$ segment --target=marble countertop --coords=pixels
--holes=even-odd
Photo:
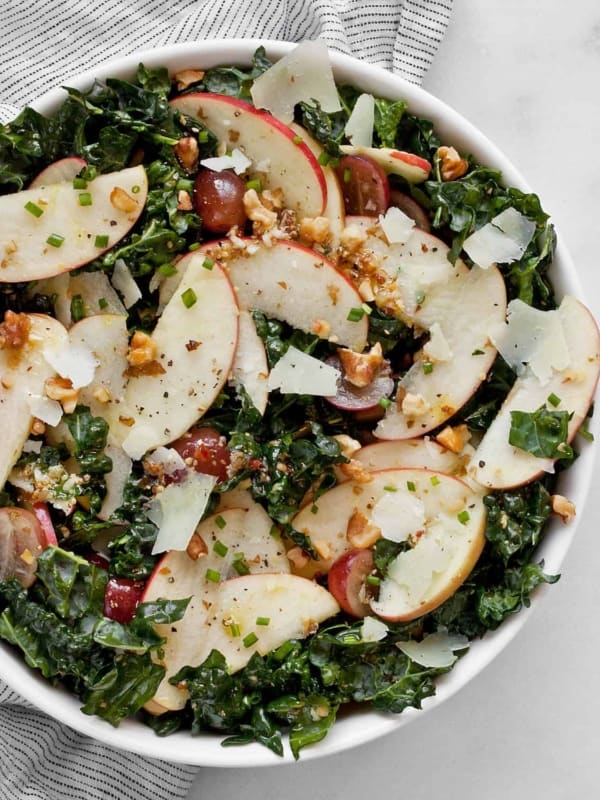
[[[600,696],[597,688],[600,651],[600,597],[598,529],[600,522],[600,492],[593,489],[564,565],[561,580],[549,590],[521,633],[495,661],[460,692],[432,712],[387,737],[344,754],[292,766],[236,770],[200,769],[189,800],[229,800],[240,795],[246,800],[360,799],[381,788],[407,800],[442,798],[468,800],[558,800],[597,796]],[[584,289],[583,300],[600,317],[600,275],[593,243],[600,204],[600,159],[596,156],[600,133],[600,105],[596,81],[600,71],[600,12],[596,0],[579,0],[574,14],[563,0],[543,4],[536,0],[456,0],[453,19],[424,87],[449,103],[483,131],[509,156],[541,197],[574,258]]]

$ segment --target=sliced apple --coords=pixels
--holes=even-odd
[[[269,372],[264,344],[257,332],[252,316],[249,311],[241,310],[239,318],[239,337],[232,368],[232,380],[235,386],[243,388],[247,393],[255,408],[263,415],[267,406],[269,393],[268,382]]]
[[[28,188],[37,188],[63,182],[71,181],[78,176],[82,169],[88,165],[84,159],[74,156],[63,158],[52,163],[40,172],[31,182]]]
[[[212,132],[229,149],[235,147],[243,151],[252,164],[249,171],[263,175],[265,188],[282,188],[286,206],[296,211],[300,217],[312,217],[320,215],[325,207],[327,195],[327,188],[323,172],[316,158],[306,144],[297,140],[296,134],[287,126],[268,113],[258,109],[246,102],[232,97],[207,93],[190,93],[174,99],[171,103],[173,109],[198,120]]]
[[[41,294],[54,297],[54,312],[57,319],[68,329],[73,323],[71,308],[73,298],[80,297],[83,304],[83,312],[85,317],[102,314],[109,314],[126,315],[126,309],[111,284],[105,272],[82,272],[78,274],[64,273],[32,283],[28,289],[28,295]]]
[[[360,145],[341,145],[340,149],[344,154],[368,157],[380,166],[386,173],[401,176],[410,183],[421,183],[427,179],[431,171],[431,164],[425,159],[417,155],[391,148],[379,148]]]
[[[60,349],[64,347],[68,340],[67,331],[58,321],[45,315],[29,314],[30,331],[27,340],[22,347],[14,348],[7,347],[0,349],[0,421],[3,432],[3,440],[0,452],[0,487],[3,486],[12,468],[21,454],[23,446],[29,435],[34,416],[31,410],[32,398],[45,398],[45,381],[56,374],[54,369],[45,358],[45,348]]]
[[[440,445],[436,442],[427,438],[380,442],[363,447],[354,454],[352,458],[362,463],[371,471],[396,468],[422,467],[456,476],[465,475],[465,458]]]
[[[159,562],[147,584],[143,600],[150,601],[161,597],[175,599],[191,598],[184,617],[175,625],[156,625],[157,632],[167,640],[162,661],[166,668],[166,674],[149,709],[154,713],[183,708],[187,698],[186,689],[169,684],[168,678],[184,666],[200,664],[209,653],[205,649],[208,631],[209,611],[216,602],[224,581],[237,574],[235,567],[236,555],[251,574],[266,571],[289,571],[289,565],[281,541],[272,535],[270,518],[237,508],[224,509],[201,522],[195,532],[206,544],[207,554],[194,561],[183,551],[170,551]]]
[[[148,190],[147,179],[144,167],[140,165],[117,172],[100,175],[90,182],[85,190],[76,190],[70,181],[38,187],[0,197],[0,217],[3,221],[0,237],[0,282],[22,282],[45,278],[72,270],[96,258],[112,247],[129,232],[143,210]]]
[[[321,558],[310,562],[299,569],[292,568],[295,573],[308,577],[326,573],[335,561],[354,546],[349,536],[358,523],[379,527],[384,538],[403,538],[408,531],[417,537],[420,529],[428,531],[430,526],[437,531],[437,519],[455,516],[466,510],[471,520],[482,522],[484,513],[480,497],[465,483],[457,478],[440,472],[419,468],[398,468],[374,471],[370,482],[349,480],[324,493],[316,502],[303,508],[292,521],[293,528],[305,534]],[[477,558],[483,543],[483,533],[473,544],[473,559]],[[415,529],[410,531],[411,517],[415,520]],[[454,523],[450,520],[449,529],[454,531]],[[462,531],[462,525],[457,530]]]
[[[232,287],[224,270],[216,264],[210,269],[204,268],[204,255],[193,252],[185,257],[186,264],[179,287],[165,308],[152,334],[152,339],[156,347],[155,373],[129,376],[125,394],[123,415],[133,426],[124,425],[120,438],[127,453],[133,458],[140,458],[146,451],[175,440],[189,429],[209,408],[228,378],[236,349],[238,336],[238,307]]]
[[[552,459],[540,458],[509,444],[512,411],[532,412],[547,404],[549,396],[559,400],[558,405],[548,404],[549,410],[568,411],[571,416],[568,426],[568,441],[572,440],[589,410],[597,383],[600,369],[600,336],[597,325],[589,311],[581,302],[570,296],[565,296],[558,310],[569,355],[569,364],[565,369],[553,371],[549,380],[541,381],[529,367],[517,379],[496,417],[486,432],[471,461],[470,476],[479,483],[488,488],[503,489],[523,484],[535,479],[543,472],[554,472],[554,463]]]
[[[399,382],[396,400],[386,411],[386,415],[378,424],[374,432],[379,439],[406,439],[418,437],[439,426],[456,413],[473,394],[485,378],[496,356],[496,350],[490,341],[490,334],[502,324],[506,313],[506,294],[504,280],[496,266],[485,270],[474,267],[470,270],[457,270],[451,279],[433,287],[413,316],[419,325],[432,334],[430,340],[416,355],[412,366]]]
[[[328,259],[312,250],[289,241],[279,241],[271,247],[260,246],[250,255],[242,255],[227,262],[226,266],[236,291],[239,303],[243,308],[260,310],[270,317],[285,321],[294,327],[309,333],[314,333],[359,352],[363,350],[367,342],[368,316],[363,314],[357,321],[347,319],[352,309],[360,308],[363,301],[354,287],[335,267]]]

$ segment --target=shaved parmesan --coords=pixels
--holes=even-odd
[[[387,491],[375,505],[371,517],[371,523],[380,528],[383,538],[399,543],[405,541],[411,536],[425,528],[425,508],[423,502],[411,493],[402,491]]]
[[[201,161],[201,165],[213,171],[219,172],[232,168],[237,175],[241,175],[250,167],[252,163],[240,149],[236,148],[230,154],[226,154],[222,156],[208,158]]]
[[[371,146],[373,133],[375,101],[373,95],[362,93],[358,98],[347,122],[344,130],[346,135],[353,145]]]
[[[183,483],[173,483],[167,486],[151,501],[148,516],[160,529],[152,550],[152,554],[173,550],[182,551],[186,549],[193,534],[205,511],[212,491],[217,480],[214,476],[188,471],[186,479]]]
[[[67,341],[61,349],[44,348],[44,357],[46,361],[61,377],[70,379],[74,388],[80,388],[88,385],[92,382],[98,362],[92,352],[84,343],[75,341]]]
[[[122,442],[123,450],[134,460],[140,460],[147,450],[155,444],[156,435],[154,429],[149,426],[144,426],[143,423],[136,422]]]
[[[107,520],[123,503],[124,490],[132,470],[132,461],[124,451],[121,446],[114,442],[109,441],[105,448],[105,454],[112,460],[112,469],[105,475],[106,487],[106,493],[100,510],[97,516],[102,520]]]
[[[478,266],[485,269],[496,263],[510,263],[521,258],[532,239],[535,231],[535,223],[525,217],[512,207],[504,211],[472,234],[463,242],[463,249]]]
[[[302,42],[254,81],[251,91],[252,99],[256,107],[268,110],[285,124],[294,120],[294,107],[298,102],[318,103],[325,112],[331,113],[341,110],[338,94],[333,75],[326,44],[323,40]]]
[[[396,243],[405,244],[409,239],[415,226],[415,221],[400,209],[396,207],[391,206],[384,215],[380,215],[379,219],[379,223],[387,239],[389,244]]]
[[[148,455],[146,459],[147,463],[150,468],[153,466],[160,468],[164,474],[171,475],[178,471],[187,471],[186,463],[176,449],[160,446]]]
[[[372,616],[368,616],[364,618],[361,628],[361,637],[364,642],[375,642],[383,640],[389,631],[388,626],[380,620]]]
[[[341,374],[339,370],[291,346],[270,372],[268,383],[269,390],[279,389],[282,394],[301,394],[319,396],[334,396],[337,392],[337,387]]]
[[[508,364],[518,375],[522,375],[528,366],[542,384],[546,384],[552,376],[554,370],[561,371],[567,368],[570,362],[569,352],[560,314],[555,310],[543,311],[532,307],[518,299],[509,302],[507,323],[495,334],[491,336],[495,346]]]
[[[43,442],[40,440],[34,440],[28,439],[23,446],[23,453],[40,453]]]
[[[433,361],[440,362],[446,362],[452,359],[453,353],[439,323],[435,321],[430,328],[430,338],[423,348],[424,354]]]
[[[46,424],[52,427],[57,425],[62,417],[63,411],[61,404],[57,401],[41,395],[29,394],[27,400],[29,407],[32,416],[40,420]]]
[[[425,635],[421,642],[412,640],[396,642],[396,646],[413,661],[425,667],[436,668],[450,667],[457,659],[455,651],[463,650],[469,647],[469,641],[465,636],[454,634],[449,634],[446,629],[441,628],[434,633]]]
[[[247,311],[241,310],[239,316],[239,328],[238,343],[232,367],[232,381],[237,388],[243,388],[247,393],[252,403],[262,416],[265,412],[268,401],[268,377],[269,373],[264,345],[258,334],[251,314]]]
[[[136,303],[142,297],[142,293],[132,275],[127,265],[123,259],[117,259],[113,271],[111,281],[113,286],[121,295],[126,309],[128,309]]]

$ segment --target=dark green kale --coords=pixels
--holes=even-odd
[[[507,569],[504,573],[500,582],[495,586],[487,588],[480,588],[477,594],[477,614],[485,628],[492,630],[498,627],[508,616],[517,612],[523,607],[529,607],[531,593],[540,585],[544,583],[553,584],[559,579],[559,575],[549,575],[543,572],[543,562],[538,563],[528,563],[521,567]]]
[[[264,47],[259,47],[254,54],[250,69],[244,69],[237,67],[215,67],[206,71],[201,81],[191,84],[186,91],[198,91],[202,90],[207,92],[226,95],[250,101],[251,100],[250,89],[254,80],[269,68],[272,63],[267,59]]]
[[[108,546],[111,554],[110,567],[111,574],[132,579],[144,579],[150,576],[158,558],[150,553],[158,532],[157,526],[149,520],[144,507],[149,501],[151,496],[148,488],[144,486],[140,469],[135,469],[125,486],[122,505],[116,510],[111,519],[112,523],[123,526],[123,533],[112,538]]]
[[[539,542],[546,522],[551,514],[550,493],[542,481],[536,481],[523,487],[511,491],[495,492],[487,495],[483,500],[487,510],[486,525],[486,538],[492,547],[494,553],[506,564],[518,553],[523,561],[523,554],[529,557]]]
[[[549,410],[543,405],[534,412],[512,411],[509,438],[510,444],[537,457],[572,460],[574,456],[573,450],[567,442],[568,436],[568,426],[571,415],[568,411]]]
[[[465,422],[470,430],[482,432],[486,430],[496,416],[503,402],[515,381],[516,375],[503,358],[498,355],[491,369],[482,383],[471,399],[460,410],[453,420],[454,423]],[[481,355],[485,354],[481,350]]]

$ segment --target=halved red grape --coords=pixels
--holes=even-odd
[[[220,481],[226,480],[230,459],[230,452],[225,439],[217,430],[208,426],[201,426],[192,429],[170,445],[179,453],[189,466],[198,472],[215,476]]]
[[[394,189],[390,193],[390,205],[398,208],[414,220],[417,227],[427,232],[430,232],[431,226],[429,218],[425,210],[416,200],[406,193]]]
[[[350,215],[359,215],[376,217],[385,212],[389,204],[390,190],[387,175],[380,166],[366,156],[345,155],[340,160],[336,169],[344,201],[346,213]]]
[[[356,617],[363,617],[372,613],[367,601],[366,578],[373,572],[374,566],[373,555],[371,549],[353,549],[346,552],[333,563],[328,574],[328,588],[337,601],[341,608],[349,614]]]
[[[342,376],[338,383],[337,395],[326,398],[332,405],[343,410],[354,412],[375,408],[379,405],[382,398],[387,398],[393,393],[394,383],[391,377],[391,369],[388,361],[384,361],[375,379],[366,387],[360,388],[354,386],[343,377],[343,371],[339,357],[335,355],[330,355],[325,362],[342,372]]]
[[[0,581],[14,577],[26,588],[34,582],[38,556],[46,546],[45,538],[40,525],[35,515],[30,511],[16,507],[2,507],[0,511]]]
[[[144,589],[144,582],[134,579],[111,577],[108,581],[105,589],[104,604],[104,616],[121,623],[125,624],[131,621],[135,615],[138,606],[141,600]]]
[[[247,188],[243,179],[230,170],[216,171],[205,169],[197,174],[194,184],[194,207],[202,219],[203,228],[212,234],[221,235],[226,234],[232,227],[237,225],[241,228],[245,225],[247,218],[243,202],[243,198]]]

